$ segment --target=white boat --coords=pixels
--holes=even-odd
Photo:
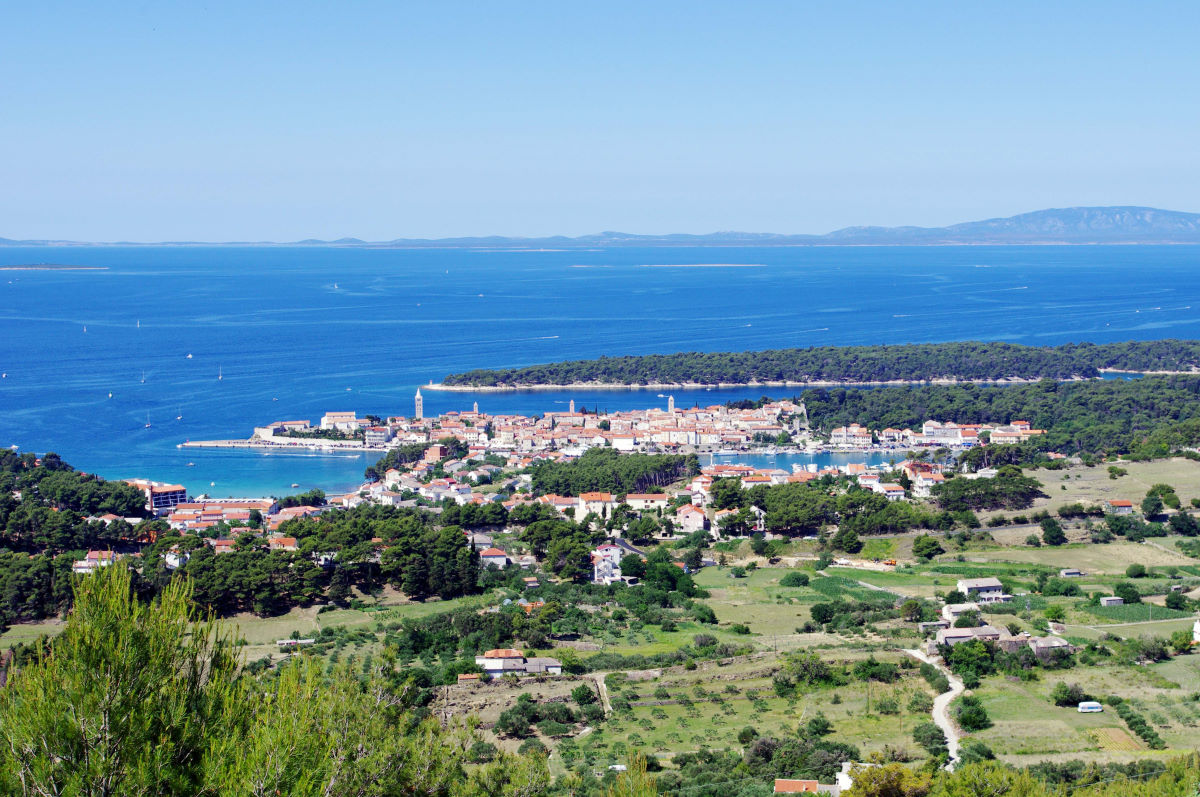
[[[219,368],[218,381],[224,380],[223,379],[223,369],[220,365]]]
[[[152,425],[151,425],[149,417],[149,413],[148,412],[146,422],[144,426],[144,428],[151,428]]]
[[[146,380],[145,379],[145,373],[143,369],[141,379],[141,383],[144,384]]]
[[[187,464],[186,462],[186,467],[194,467],[196,463],[192,462],[188,462]]]
[[[297,488],[300,486],[299,483],[292,483],[291,486],[291,488]]]
[[[186,359],[192,359],[193,357],[194,356],[190,353],[189,352],[186,356]]]

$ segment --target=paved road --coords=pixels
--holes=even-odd
[[[919,650],[906,650],[905,652],[921,661],[936,667],[949,678],[950,690],[935,697],[932,712],[933,722],[945,733],[949,755],[949,760],[945,768],[952,771],[957,764],[961,735],[951,718],[949,710],[949,704],[966,690],[963,682],[936,659],[928,656]]]

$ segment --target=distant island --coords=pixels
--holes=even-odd
[[[571,386],[604,387],[639,387],[845,384],[980,381],[985,382],[1088,379],[1097,378],[1107,371],[1149,373],[1188,373],[1200,370],[1200,340],[1167,340],[1100,344],[1084,343],[1047,347],[1037,347],[995,342],[964,342],[875,346],[819,347],[742,352],[689,352],[661,355],[607,357],[501,369],[479,369],[446,376],[434,389],[465,390],[513,390]]]
[[[1000,245],[1173,244],[1200,244],[1200,214],[1134,206],[1105,206],[1039,210],[1010,217],[989,219],[933,228],[910,226],[895,227],[853,226],[822,234],[731,233],[642,235],[610,231],[576,237],[554,236],[533,238],[494,236],[429,239],[402,238],[371,242],[352,237],[329,240],[308,239],[289,243],[269,242],[163,242],[152,244],[133,242],[107,242],[103,244],[62,240],[13,240],[0,237],[0,246],[153,245],[192,246],[302,246],[376,248],[550,249],[586,249],[598,247],[793,246]]]
[[[108,266],[89,266],[58,264],[17,264],[13,265],[0,265],[0,271],[77,271],[108,270]]]

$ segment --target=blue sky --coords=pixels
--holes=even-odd
[[[1191,3],[1042,3],[558,2],[323,3],[4,3],[0,35],[0,237],[93,240],[287,240],[352,236],[370,239],[487,234],[531,235],[597,232],[824,231],[855,224],[939,225],[1048,207],[1089,204],[1138,204],[1200,212],[1199,4]]]

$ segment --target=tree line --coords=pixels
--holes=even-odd
[[[962,342],[868,346],[833,346],[742,352],[693,352],[597,358],[503,369],[479,369],[445,376],[444,384],[474,386],[519,386],[600,383],[634,385],[660,383],[744,383],[790,381],[878,382],[947,379],[971,380],[1096,378],[1103,368],[1130,371],[1189,371],[1200,366],[1200,341],[1162,340],[1100,344],[1084,343],[1039,347],[996,342]]]

